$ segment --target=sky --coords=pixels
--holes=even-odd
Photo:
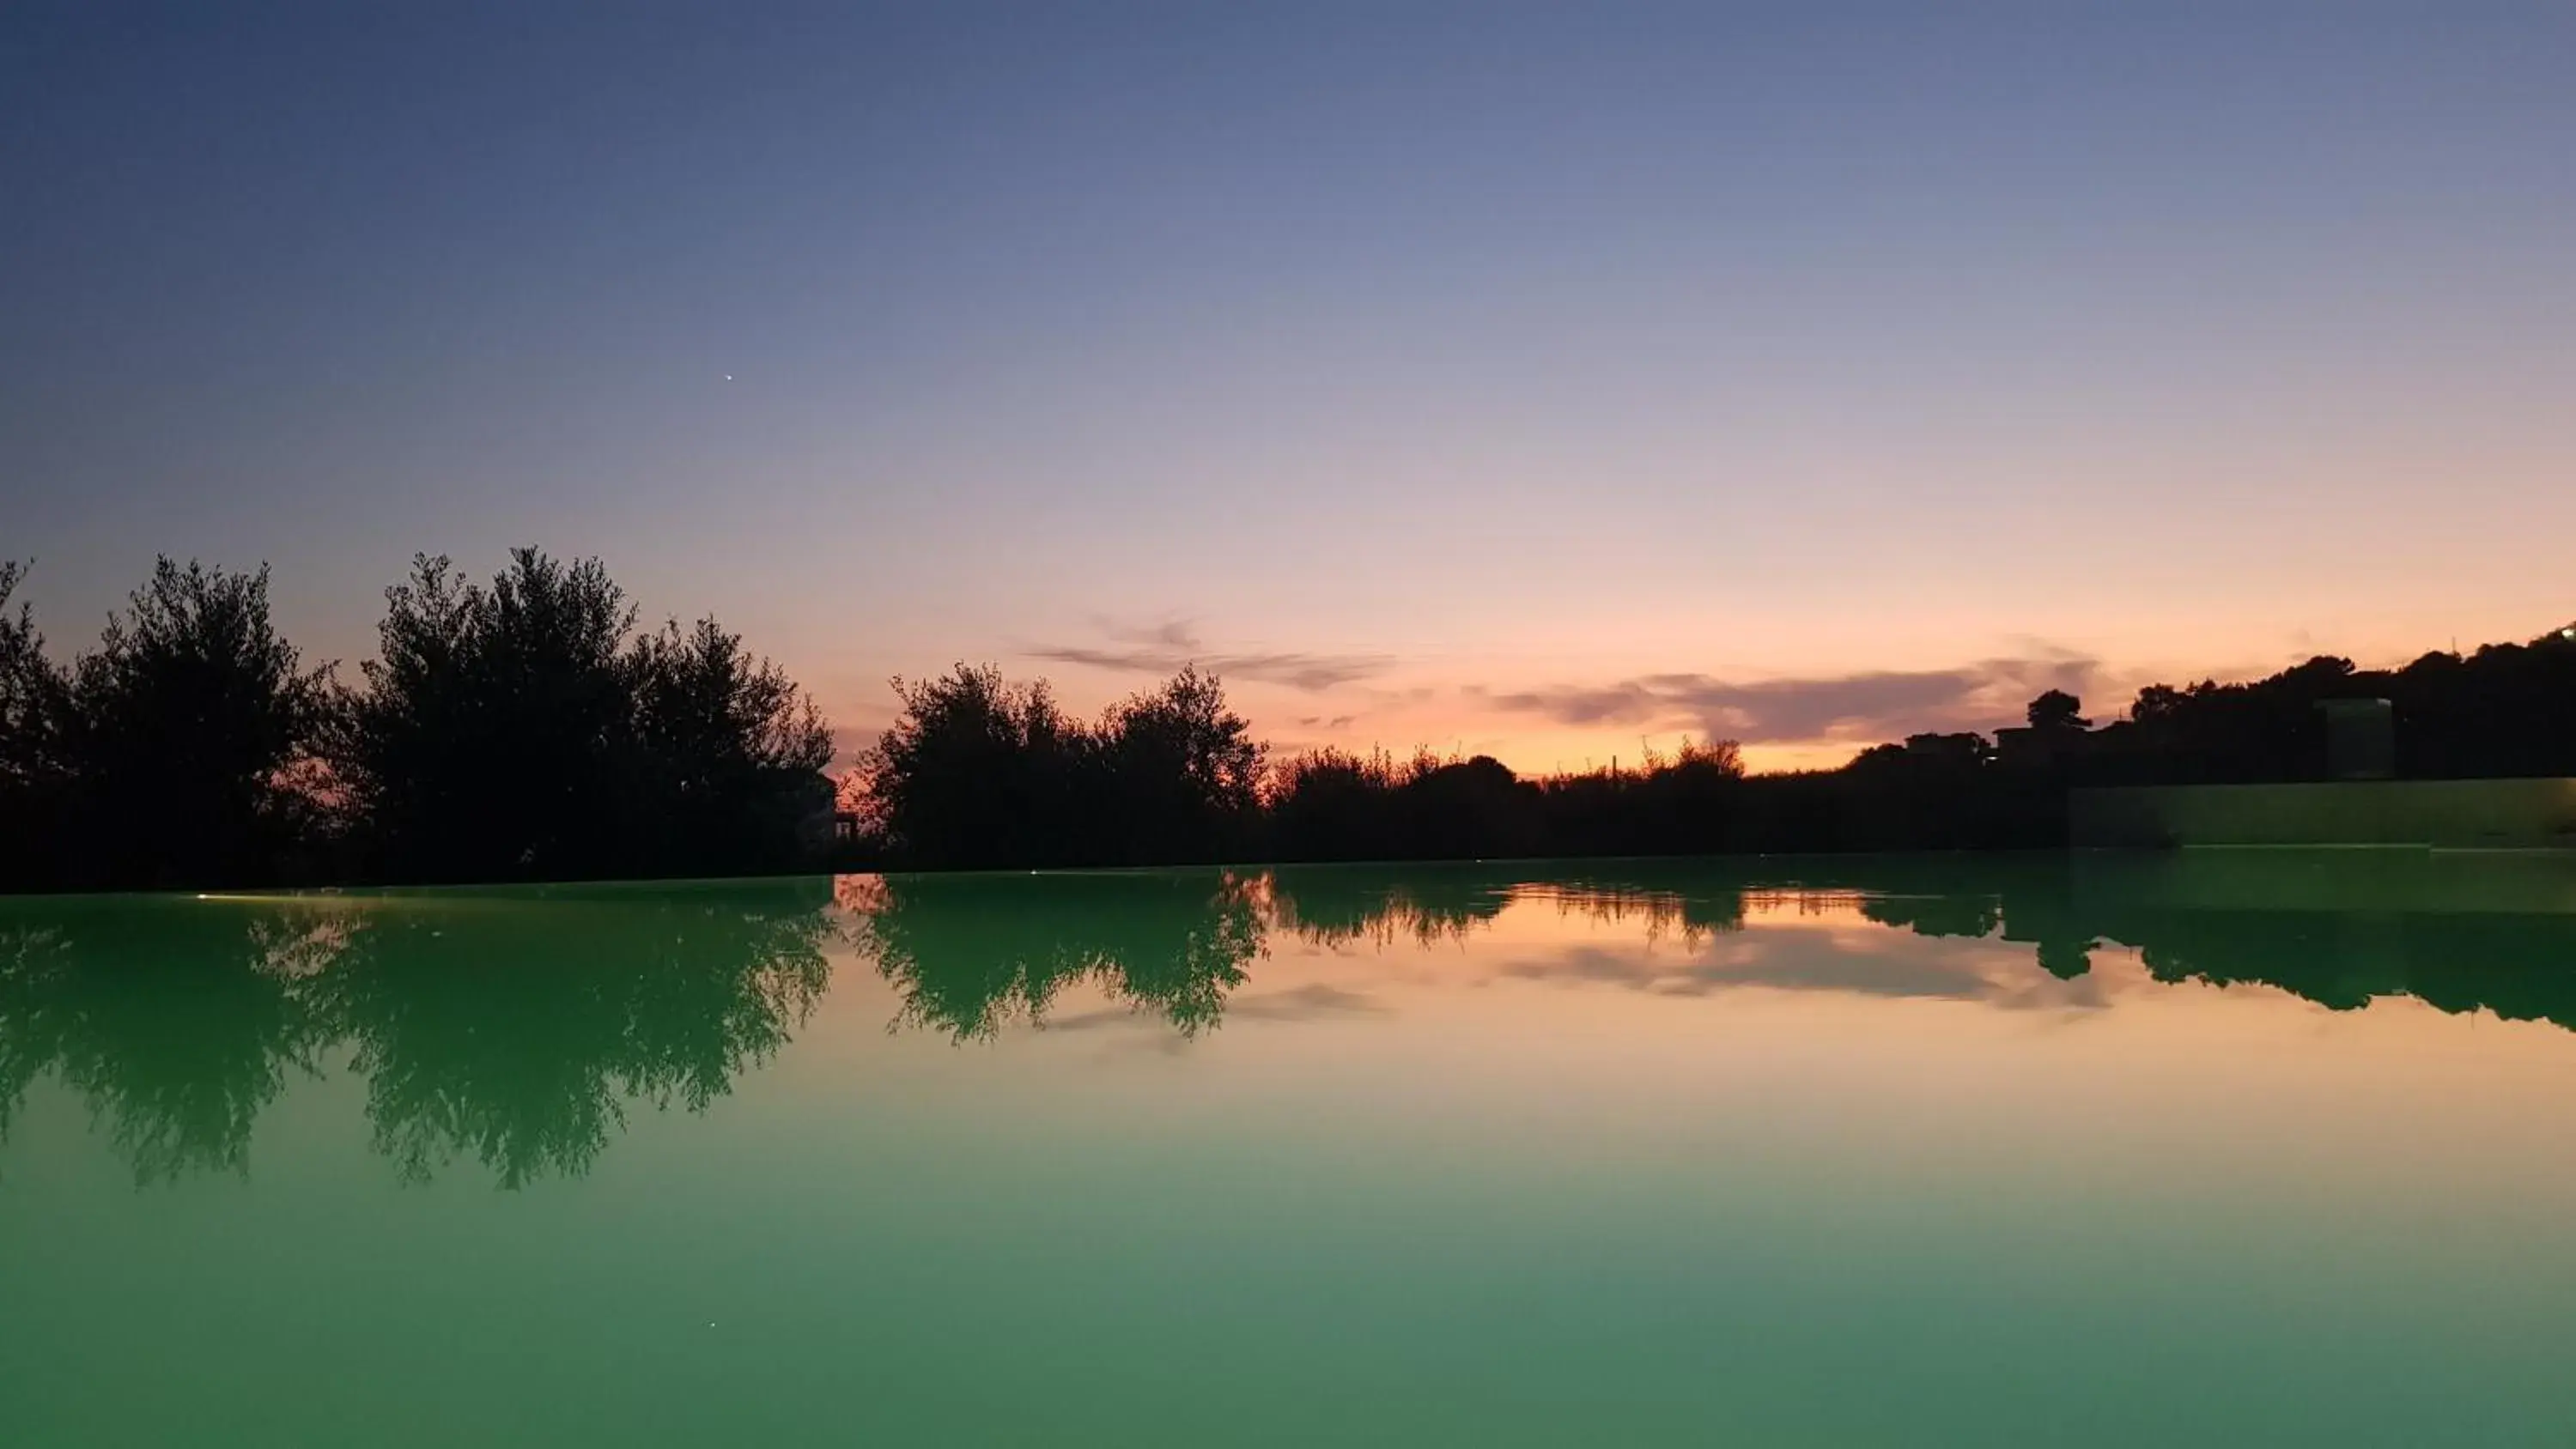
[[[1485,752],[1523,769],[1579,768],[1701,733],[1739,739],[1757,766],[1817,765],[1916,730],[2002,725],[2048,686],[2115,716],[2144,681],[2251,675],[2324,651],[2372,665],[2557,627],[2576,610],[2576,6],[2546,5],[1350,5],[130,5],[21,0],[0,14],[0,556],[36,560],[23,592],[58,651],[82,647],[158,553],[273,569],[280,624],[354,679],[391,585],[421,551],[488,575],[514,543],[603,558],[650,619],[714,613],[807,684],[855,747],[892,716],[890,680],[988,660],[1088,711],[1198,661],[1276,746]]]

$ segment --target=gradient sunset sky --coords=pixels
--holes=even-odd
[[[2259,673],[2318,651],[2392,664],[2429,648],[2531,636],[2576,616],[2576,5],[2327,4],[1924,6],[1513,5],[72,5],[33,0],[0,16],[0,556],[37,560],[27,592],[58,650],[83,645],[157,552],[274,568],[282,622],[307,653],[357,673],[388,585],[422,549],[488,575],[514,542],[603,557],[652,618],[714,611],[806,682],[853,741],[886,723],[889,676],[990,659],[1089,710],[1190,659],[1213,666],[1276,743],[1480,750],[1541,771],[1706,731],[1742,739],[1756,764],[1824,762],[1914,729],[2003,724],[2039,689],[2063,683],[2109,716],[2147,679]]]

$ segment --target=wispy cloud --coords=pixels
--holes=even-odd
[[[1105,646],[1043,645],[1026,650],[1028,657],[1115,671],[1166,675],[1192,664],[1231,680],[1251,680],[1284,685],[1309,692],[1322,692],[1381,674],[1392,663],[1386,656],[1370,654],[1335,654],[1286,651],[1230,651],[1210,649],[1186,621],[1174,621],[1142,629],[1100,625],[1109,642]]]
[[[1984,729],[2017,722],[2029,698],[2049,689],[2096,693],[2107,679],[2098,659],[2051,649],[2026,657],[1989,659],[1940,670],[1863,672],[1830,676],[1731,681],[1693,672],[1641,675],[1599,686],[1562,686],[1501,693],[1477,690],[1489,703],[1506,710],[1537,714],[1571,727],[1615,725],[1656,730],[1688,730],[1755,743],[1892,738],[1919,731]]]

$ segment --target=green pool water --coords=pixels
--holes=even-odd
[[[1217,1444],[2568,1444],[2576,1425],[2576,863],[2557,856],[2371,852],[2005,859],[1309,868],[328,894],[0,901],[0,1444],[54,1445]]]

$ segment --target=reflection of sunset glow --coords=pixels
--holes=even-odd
[[[1462,916],[1399,900],[1366,928],[1276,932],[1235,993],[1248,1009],[1187,1043],[1196,1117],[1267,1122],[1283,1111],[1368,1139],[1371,1101],[1399,1100],[1458,1129],[1580,1120],[1582,1139],[1550,1137],[1551,1151],[1640,1172],[1682,1143],[1725,1158],[1752,1154],[1855,1186],[1987,1173],[1989,1187],[2096,1200],[2115,1188],[2142,1204],[2197,1190],[2251,1201],[2358,1192],[2354,1213],[2437,1211],[2445,1191],[2539,1194],[2576,1211],[2576,1138],[2517,1105],[2576,1094],[2576,1036],[2555,1025],[2449,1013],[2401,997],[2338,1013],[2271,986],[2159,982],[2131,948],[2097,945],[2086,973],[2066,981],[2041,968],[2031,944],[1992,937],[1925,937],[1869,919],[1865,891],[1786,888],[1746,892],[1739,921],[1694,924],[1685,894],[1536,881]],[[1112,1098],[1164,1079],[1163,1027],[1088,988],[1054,1008],[1079,1029],[1030,1034],[949,1087],[979,1099],[1087,1060]],[[907,1073],[944,1059],[906,1037],[884,1046],[889,1002],[867,971],[847,969],[815,1032],[833,1044],[781,1065],[816,1090],[846,1074]],[[1261,883],[1265,911],[1285,897]]]
[[[1328,1378],[1433,1383],[1467,1356],[1537,1381],[1617,1333],[1586,1374],[1626,1372],[1676,1403],[1706,1390],[1713,1342],[1839,1386],[1856,1356],[1902,1367],[1953,1346],[1930,1379],[2003,1365],[2022,1382],[2164,1404],[2177,1356],[2343,1406],[2356,1353],[2383,1379],[2450,1375],[2437,1409],[2475,1400],[2506,1364],[2553,1424],[2564,1380],[2551,1333],[2576,1295],[2576,1122],[2576,983],[2559,970],[2576,935],[2576,861],[2380,852],[2113,860],[1631,861],[870,876],[817,880],[342,894],[324,911],[190,900],[24,903],[0,959],[0,1255],[59,1304],[173,1281],[187,1297],[302,1324],[358,1281],[403,1320],[488,1303],[557,1292],[527,1342],[537,1359],[630,1327],[583,1370],[625,1393],[633,1364],[716,1321],[754,1326],[726,1344],[830,1384],[856,1330],[923,1367],[872,1387],[870,1401],[957,1360],[956,1343],[1011,1341],[1010,1374],[1072,1342],[1044,1419],[1103,1372],[1092,1343],[1158,1338],[1134,1393],[1160,1393],[1217,1301],[1259,1305],[1227,1321],[1257,1335],[1300,1293],[1311,1315],[1254,1348],[1314,1356],[1375,1330]],[[159,1323],[69,1319],[85,1348],[156,1333]],[[0,1324],[0,1358],[29,1362],[62,1337]]]

